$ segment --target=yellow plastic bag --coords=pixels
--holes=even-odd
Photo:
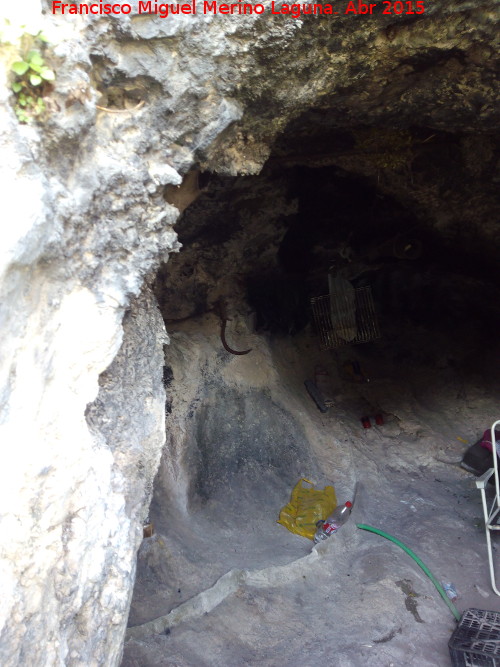
[[[319,520],[324,519],[334,510],[337,504],[334,486],[327,486],[323,489],[315,489],[313,483],[303,477],[293,489],[290,502],[284,507],[280,511],[278,522],[292,532],[312,540],[316,531],[316,524]],[[303,487],[304,482],[312,486],[310,487]]]

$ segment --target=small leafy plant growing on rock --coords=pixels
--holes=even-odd
[[[42,117],[46,107],[43,97],[50,91],[51,83],[55,78],[53,70],[48,67],[42,55],[40,48],[29,48],[21,60],[14,62],[11,68],[15,75],[15,79],[12,84],[12,89],[16,97],[15,111],[20,123],[31,123],[33,119]],[[40,34],[32,39],[32,47],[46,40]]]

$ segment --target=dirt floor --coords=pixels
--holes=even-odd
[[[163,506],[158,491],[150,512],[157,533],[142,544],[122,667],[233,667],[237,665],[281,666],[388,667],[444,667],[451,664],[447,643],[456,625],[455,618],[428,577],[403,549],[382,537],[355,527],[360,523],[378,528],[401,540],[420,557],[440,582],[452,582],[459,593],[455,604],[460,612],[472,607],[500,612],[500,600],[490,587],[480,496],[472,474],[459,467],[464,453],[500,415],[498,403],[499,388],[492,363],[482,368],[473,347],[458,360],[452,345],[436,339],[431,352],[423,333],[414,332],[412,340],[398,346],[390,339],[337,352],[318,353],[316,341],[305,336],[288,342],[253,342],[254,354],[206,369],[204,374],[221,373],[225,382],[237,387],[243,366],[247,385],[272,360],[273,376],[258,381],[266,385],[266,397],[300,422],[310,449],[293,474],[311,479],[319,488],[333,483],[340,503],[352,499],[355,486],[357,490],[352,518],[336,535],[315,547],[311,541],[293,534],[276,522],[280,508],[288,502],[294,481],[276,465],[247,465],[224,477],[201,502],[173,503],[176,483],[182,497],[179,469]],[[322,415],[302,386],[319,361],[330,371],[333,405]],[[193,334],[188,327],[172,336],[172,357]],[[364,430],[359,417],[382,412],[385,423]],[[349,359],[358,359],[365,374],[363,381],[349,374]],[[199,349],[218,343],[208,335],[207,342],[197,337]],[[181,466],[181,453],[172,452],[173,468]],[[156,627],[141,625],[163,616]],[[185,351],[176,358],[189,366]],[[184,377],[174,362],[174,378]]]

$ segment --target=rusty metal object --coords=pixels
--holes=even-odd
[[[221,341],[223,346],[225,350],[231,354],[236,355],[245,355],[252,351],[251,347],[249,350],[240,351],[236,351],[229,347],[226,340],[225,335],[225,331],[227,319],[221,319]]]
[[[234,350],[228,345],[225,334],[226,327],[227,321],[231,321],[227,316],[227,308],[225,300],[221,297],[218,302],[215,304],[215,308],[218,312],[220,317],[221,323],[221,331],[220,335],[222,344],[225,350],[231,354],[239,356],[248,354],[252,349],[242,351],[238,351]]]

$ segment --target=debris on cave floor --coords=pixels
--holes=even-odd
[[[322,489],[318,489],[308,480],[302,477],[292,490],[290,500],[280,511],[278,520],[279,524],[284,526],[293,533],[309,539],[313,538],[316,531],[318,522],[327,518],[337,505],[334,487],[329,485]]]
[[[430,580],[406,554],[391,543],[356,528],[356,522],[371,525],[399,538],[425,562],[440,582],[453,582],[461,596],[455,603],[460,612],[470,608],[499,610],[500,601],[490,587],[480,496],[474,485],[475,476],[459,466],[468,443],[474,442],[495,417],[495,389],[478,376],[458,377],[448,369],[416,369],[413,376],[375,361],[369,365],[370,383],[334,379],[335,405],[324,414],[318,410],[302,385],[306,370],[314,367],[314,350],[307,355],[282,344],[271,350],[278,381],[269,390],[269,399],[296,410],[319,463],[312,473],[302,472],[320,488],[331,483],[341,504],[358,482],[356,502],[351,519],[338,533],[315,548],[312,541],[291,533],[276,522],[279,509],[289,500],[291,487],[278,468],[251,466],[228,478],[219,491],[184,514],[167,507],[151,507],[156,534],[142,543],[129,626],[136,626],[168,614],[170,619],[163,633],[140,630],[126,640],[122,667],[221,667],[246,664],[273,667],[331,665],[342,667],[387,667],[392,664],[408,667],[440,667],[449,664],[448,642],[457,623]],[[364,429],[359,414],[384,414],[384,423]],[[375,407],[377,411],[359,409],[364,405]],[[342,367],[342,356],[336,357],[336,366]]]

